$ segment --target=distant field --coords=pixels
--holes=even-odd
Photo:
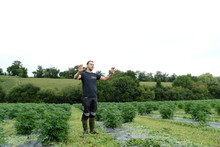
[[[140,85],[144,85],[151,86],[152,87],[156,85],[156,82],[140,82]],[[171,87],[172,86],[172,82],[161,82],[162,85],[166,87]]]
[[[41,78],[24,78],[8,76],[0,76],[0,84],[4,89],[7,92],[13,88],[19,85],[30,83],[34,84],[34,85],[38,86],[42,89],[52,89],[59,90],[69,86],[73,86],[78,85],[82,82],[80,80],[68,79],[59,79]],[[156,85],[156,82],[140,82],[141,85],[147,85],[152,87]],[[162,85],[165,86],[172,86],[172,82],[162,82]]]
[[[40,78],[22,78],[18,77],[4,76],[0,76],[0,84],[4,89],[7,92],[14,87],[15,87],[19,85],[30,83],[34,84],[34,85],[38,86],[42,89],[52,89],[59,90],[69,86],[73,86],[77,85],[81,83],[79,80],[69,79],[58,79]]]

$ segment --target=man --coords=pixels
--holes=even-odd
[[[97,90],[96,81],[99,80],[108,80],[115,72],[116,71],[114,67],[111,68],[111,71],[109,75],[107,76],[101,76],[97,74],[92,72],[94,68],[94,62],[90,60],[90,61],[87,62],[87,68],[85,72],[83,72],[83,65],[79,65],[78,68],[78,72],[74,75],[74,79],[77,79],[82,80],[83,95],[82,106],[83,113],[82,116],[82,123],[84,131],[83,134],[88,134],[88,130],[87,121],[89,117],[90,134],[97,134],[99,133],[94,130],[95,123],[95,119],[97,107]]]

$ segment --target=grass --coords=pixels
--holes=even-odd
[[[72,108],[72,116],[70,120],[69,119],[70,130],[67,141],[66,142],[57,144],[56,146],[64,147],[65,146],[70,147],[74,146],[81,147],[87,146],[88,147],[107,147],[112,146],[110,147],[115,147],[119,146],[118,142],[111,137],[107,134],[102,131],[100,127],[99,129],[96,125],[96,130],[101,134],[95,135],[91,134],[87,135],[83,135],[83,130],[81,120],[82,111],[77,108],[73,107]]]
[[[41,78],[24,78],[8,76],[0,76],[0,84],[6,92],[8,92],[13,88],[20,85],[24,84],[31,83],[36,86],[40,87],[42,89],[49,89],[60,90],[66,87],[71,86],[75,86],[80,84],[81,82],[82,81],[71,79],[59,79]]]
[[[146,85],[152,87],[156,86],[156,82],[140,82],[140,85]],[[172,82],[161,82],[162,85],[166,87],[171,87],[172,86]]]
[[[184,140],[190,141],[196,143],[201,144],[204,146],[219,146],[220,142],[219,138],[220,134],[220,130],[216,129],[203,129],[206,128],[210,128],[208,127],[204,127],[204,128],[197,126],[198,127],[194,127],[191,125],[180,125],[184,123],[180,123],[172,120],[166,120],[154,118],[143,116],[137,116],[134,121],[136,123],[144,126],[154,131],[163,132],[167,134],[178,138]]]

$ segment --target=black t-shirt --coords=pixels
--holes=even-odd
[[[82,85],[83,91],[83,97],[93,98],[97,98],[97,93],[96,93],[97,91],[96,80],[98,80],[102,77],[101,76],[95,73],[83,72],[81,74]]]

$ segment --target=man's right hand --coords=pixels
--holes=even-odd
[[[83,70],[83,65],[82,64],[78,66],[78,72],[80,72],[80,74]]]

